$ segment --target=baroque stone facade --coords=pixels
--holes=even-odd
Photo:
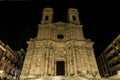
[[[26,55],[24,63],[22,70],[21,76],[21,80],[25,79],[32,80],[38,79],[47,80],[88,80],[93,78],[100,79],[100,77],[94,53],[93,46],[94,42],[93,41],[92,43],[90,39],[85,39],[82,28],[83,25],[80,24],[79,18],[79,14],[77,10],[78,9],[70,8],[68,10],[68,23],[60,22],[52,23],[53,17],[53,9],[51,8],[44,8],[42,17],[41,24],[38,25],[38,32],[37,37],[28,41],[27,42],[28,46]]]

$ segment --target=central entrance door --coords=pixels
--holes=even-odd
[[[57,68],[56,73],[58,75],[65,75],[65,62],[63,61],[57,61],[56,70]]]

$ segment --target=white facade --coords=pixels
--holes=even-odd
[[[91,78],[95,78],[100,79],[100,77],[96,61],[94,53],[93,46],[94,43],[89,40],[90,39],[85,39],[82,28],[82,26],[80,23],[79,18],[79,14],[77,10],[72,8],[68,9],[68,23],[60,22],[52,23],[53,15],[53,9],[51,8],[44,8],[42,17],[41,24],[38,25],[38,32],[37,37],[27,42],[28,46],[26,55],[22,71],[21,76],[21,80],[24,79],[29,78],[29,80],[33,78],[33,80],[35,80],[35,78],[44,80],[63,80],[61,79],[68,80],[88,80]]]

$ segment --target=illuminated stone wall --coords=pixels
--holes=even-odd
[[[69,23],[60,22],[52,23],[51,20],[53,13],[51,8],[45,8],[43,12],[43,17],[41,22],[42,23],[38,25],[38,33],[36,38],[32,39],[31,39],[27,42],[28,46],[26,55],[25,59],[24,64],[21,75],[21,79],[28,78],[32,78],[41,77],[45,76],[50,78],[51,77],[63,76],[68,77],[76,76],[76,78],[79,77],[79,80],[82,76],[87,79],[88,78],[95,77],[100,78],[96,62],[94,52],[93,47],[92,47],[94,43],[89,40],[90,39],[85,39],[84,35],[83,34],[82,25],[80,25],[80,22],[79,22],[77,9],[70,8],[68,11],[68,13],[70,16],[68,16],[70,20],[68,20]],[[57,62],[60,61],[64,62],[64,75],[57,75]],[[44,17],[46,17],[47,16],[51,17],[47,19],[49,21],[46,21]],[[74,16],[75,18],[75,20],[72,19],[71,16]],[[46,14],[48,13],[49,15]],[[70,80],[69,77],[68,79]],[[51,78],[50,80],[52,80]]]

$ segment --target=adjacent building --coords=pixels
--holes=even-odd
[[[101,78],[100,77],[96,61],[94,53],[93,44],[95,43],[90,40],[91,39],[86,39],[84,36],[83,29],[82,31],[83,26],[80,21],[79,18],[79,13],[77,9],[71,8],[68,9],[68,23],[60,22],[62,21],[53,23],[53,20],[54,12],[52,8],[44,8],[42,17],[41,24],[38,25],[38,30],[37,37],[33,39],[32,38],[28,41],[27,42],[28,46],[25,58],[24,64],[22,70],[21,77],[20,75],[21,80],[27,79],[30,80],[37,80],[35,79],[44,80],[92,80],[90,79],[98,80]]]
[[[12,78],[19,78],[21,70],[22,67],[25,54],[24,50],[22,49],[19,51],[14,51],[7,45],[5,45],[1,40],[0,42],[0,76],[1,78],[5,77]]]
[[[106,77],[107,78],[111,77],[112,79],[112,77],[117,78],[120,70],[120,34],[117,35],[117,36],[110,44],[101,54],[97,59],[99,70],[100,73],[102,77]],[[115,76],[117,77],[114,77]]]

